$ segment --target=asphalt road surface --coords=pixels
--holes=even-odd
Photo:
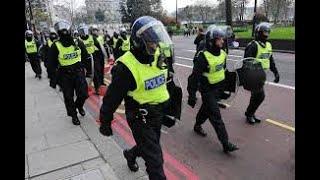
[[[208,120],[203,126],[204,130],[208,133],[208,137],[200,137],[193,132],[193,126],[195,121],[195,117],[201,105],[201,99],[199,95],[196,107],[192,109],[184,103],[181,121],[175,126],[169,129],[163,128],[161,143],[163,148],[165,165],[165,172],[169,180],[179,179],[224,180],[290,180],[294,179],[295,167],[295,152],[294,148],[295,144],[295,79],[295,54],[274,53],[274,57],[280,74],[280,84],[269,83],[265,85],[266,98],[258,110],[256,116],[264,120],[260,124],[250,125],[246,123],[244,113],[249,102],[250,92],[240,88],[237,94],[230,103],[228,102],[229,107],[225,109],[221,109],[222,116],[229,134],[230,141],[238,145],[241,149],[229,155],[225,155],[214,130]],[[174,68],[183,88],[184,94],[184,101],[186,102],[188,96],[186,91],[187,79],[192,70],[192,59],[194,55],[195,47],[193,43],[194,37],[173,37],[175,47],[176,63]],[[112,126],[114,131],[113,137],[122,148],[127,148],[135,144],[125,119],[123,105],[121,105],[115,115],[115,120]],[[86,101],[86,108],[97,118],[102,96],[99,97],[91,94],[90,98]],[[231,50],[229,54],[228,63],[231,64],[243,58],[243,50]],[[268,73],[268,81],[272,82],[274,77],[272,73]],[[106,75],[105,82],[110,84],[110,76]],[[138,163],[143,168],[143,161],[139,160]],[[101,91],[107,91],[106,88]]]

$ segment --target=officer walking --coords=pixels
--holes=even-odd
[[[40,45],[39,41],[36,40],[33,35],[33,32],[29,30],[28,29],[25,33],[25,38],[26,36],[25,43],[25,48],[26,56],[31,65],[32,69],[36,75],[35,74],[35,78],[39,78],[39,81],[41,78],[41,73],[42,73],[40,61],[40,56],[38,52]]]
[[[271,29],[269,24],[265,22],[261,22],[263,23],[258,24],[256,28],[255,29],[255,40],[251,41],[248,45],[245,50],[244,57],[245,58],[251,57],[256,58],[256,61],[260,62],[264,70],[269,70],[269,69],[273,72],[275,77],[274,82],[278,84],[280,77],[278,71],[275,65],[274,59],[272,55],[272,48],[271,43],[267,41],[268,38],[270,33],[270,29]],[[245,113],[246,119],[249,124],[260,123],[261,121],[260,119],[256,118],[255,113],[258,108],[263,101],[265,97],[264,88],[264,83],[263,81],[261,87],[254,90],[251,90],[251,96],[249,105],[247,108]]]
[[[118,53],[118,57],[120,57],[126,52],[130,50],[130,38],[127,34],[126,30],[123,27],[120,31],[120,36],[116,44],[115,50],[116,49]]]
[[[115,33],[114,31],[113,36],[110,41],[110,42],[112,49],[114,57],[115,60],[119,58],[120,56],[119,57],[119,52],[116,48],[116,45],[119,38],[119,35],[116,31]]]
[[[227,54],[222,50],[223,45],[224,41],[223,40],[225,33],[219,28],[214,27],[207,30],[206,37],[206,46],[204,50],[199,52],[197,59],[194,65],[192,74],[189,76],[187,89],[189,94],[188,103],[193,109],[197,100],[196,96],[196,92],[198,89],[198,83],[202,99],[202,104],[200,109],[196,117],[196,121],[194,127],[194,131],[201,136],[205,137],[207,135],[201,126],[208,118],[210,122],[214,128],[217,134],[218,138],[221,143],[223,147],[223,151],[226,153],[238,150],[237,146],[229,142],[227,131],[223,122],[217,102],[220,94],[223,87],[225,76],[225,70]]]
[[[106,49],[105,51],[104,44],[104,37],[99,34],[99,30],[97,26],[92,26],[91,31],[92,36],[96,47],[95,56],[94,61],[95,59],[95,66],[94,70],[95,72],[94,76],[96,76],[99,88],[102,85],[106,85],[104,82],[104,72],[105,58],[107,58]],[[95,90],[96,94],[98,95],[98,89]]]
[[[88,91],[87,83],[85,77],[84,65],[81,62],[88,58],[88,54],[84,45],[81,41],[75,42],[72,36],[70,29],[71,24],[66,21],[60,21],[53,25],[60,38],[54,42],[49,50],[49,56],[48,67],[53,76],[50,80],[50,85],[52,88],[56,88],[57,76],[59,77],[59,83],[61,86],[64,98],[64,100],[67,112],[67,115],[72,117],[72,123],[75,125],[80,125],[80,122],[78,118],[76,108],[83,117],[85,114],[83,107],[85,101],[88,97],[87,89]],[[74,101],[74,92],[76,92],[76,101]],[[57,74],[53,73],[57,71]]]
[[[163,168],[163,159],[162,150],[160,144],[161,123],[164,117],[164,110],[169,99],[169,95],[166,83],[167,71],[159,62],[159,54],[155,54],[160,42],[172,45],[170,38],[161,22],[150,16],[144,16],[139,18],[133,23],[130,40],[131,49],[117,60],[115,65],[112,70],[112,81],[108,88],[108,91],[103,99],[103,103],[100,112],[100,122],[101,120],[100,133],[107,136],[112,135],[111,122],[113,119],[113,114],[124,98],[125,102],[126,117],[134,138],[137,144],[129,150],[124,150],[123,154],[127,161],[127,165],[131,171],[138,171],[139,167],[135,159],[140,156],[145,160],[146,168],[150,180],[162,180],[166,179]]]
[[[44,54],[44,64],[47,69],[48,78],[50,79],[51,77],[51,75],[48,69],[48,52],[54,41],[56,41],[58,39],[58,35],[57,34],[52,27],[51,29],[50,27],[49,37],[50,38],[48,38],[43,50]]]

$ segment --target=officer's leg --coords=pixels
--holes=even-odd
[[[202,100],[206,102],[208,108],[207,111],[210,123],[211,123],[215,130],[217,134],[219,140],[222,144],[226,144],[228,141],[228,135],[223,121],[221,115],[219,107],[217,102],[216,93],[212,92],[210,93],[206,93],[206,94],[202,96]]]
[[[104,70],[105,64],[105,60],[102,56],[100,67],[100,83],[101,85],[104,84]]]
[[[208,119],[208,106],[206,101],[203,101],[198,113],[197,112],[196,118],[196,122],[194,126],[194,131],[201,136],[205,137],[207,135],[205,131],[203,129],[201,125]]]
[[[141,150],[141,155],[144,160],[145,160],[146,170],[149,176],[149,180],[165,180],[166,178],[163,168],[163,157],[162,150],[160,144],[161,124],[159,127],[145,128],[142,130],[143,132]]]
[[[64,100],[68,116],[74,117],[77,115],[76,108],[74,100],[74,85],[73,78],[65,74],[61,74],[59,79],[59,83],[61,86],[63,93]]]
[[[85,102],[85,101],[89,96],[87,91],[88,87],[85,77],[84,71],[80,71],[76,79],[75,80],[75,90],[77,98],[75,102],[75,105],[77,109],[78,109],[80,114],[83,116],[85,115],[85,110],[84,112],[83,106]]]
[[[42,69],[41,68],[41,60],[38,58],[35,59],[36,73],[37,73],[39,78],[41,78]]]
[[[209,118],[210,123],[211,123],[215,130],[217,134],[218,138],[221,143],[223,147],[223,151],[226,153],[228,153],[240,149],[235,145],[233,144],[228,141],[228,135],[223,121],[221,117],[220,110],[217,101],[217,97],[218,92],[216,91],[217,92],[213,92],[207,93],[202,95],[202,99],[206,104],[208,108],[207,107],[207,111]]]
[[[256,122],[260,122],[260,120],[255,118],[254,116],[256,111],[263,101],[265,97],[265,95],[263,87],[262,88],[256,91],[252,91],[251,94],[250,102],[248,107],[247,108],[245,115],[250,118],[253,117]]]
[[[98,94],[98,90],[100,86],[100,81],[99,83],[100,79],[100,72],[99,74],[100,68],[100,63],[98,57],[96,60],[95,58],[94,65],[94,79],[93,77],[94,86],[96,94]]]
[[[37,76],[38,76],[37,72],[37,68],[36,59],[31,57],[31,59],[29,56],[29,62],[30,60],[31,67],[33,71],[36,75]]]

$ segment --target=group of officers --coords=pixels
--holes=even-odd
[[[86,77],[93,77],[94,85],[97,95],[99,86],[103,85],[105,59],[109,58],[110,54],[114,55],[116,61],[111,71],[112,80],[104,97],[99,116],[101,124],[99,128],[100,133],[106,136],[113,135],[111,123],[114,119],[113,114],[124,99],[125,103],[125,115],[136,143],[134,147],[128,150],[124,150],[123,154],[130,170],[136,172],[139,168],[135,158],[141,157],[145,160],[146,168],[150,180],[162,180],[166,179],[163,167],[163,156],[160,144],[161,126],[165,125],[169,127],[173,126],[176,119],[180,119],[182,92],[175,84],[168,85],[173,82],[174,71],[172,65],[174,61],[173,44],[163,24],[155,18],[148,16],[143,16],[135,20],[131,27],[130,37],[125,30],[120,30],[120,36],[115,32],[112,37],[99,35],[99,29],[94,27],[90,29],[85,25],[80,25],[76,33],[72,33],[70,29],[70,23],[66,21],[57,22],[54,26],[54,31],[51,31],[46,45],[48,47],[44,62],[47,69],[50,87],[55,88],[57,84],[61,87],[68,116],[72,116],[73,125],[81,125],[76,113],[85,116],[83,105],[88,97],[88,85]],[[193,70],[188,79],[188,104],[194,109],[197,100],[196,93],[199,89],[201,94],[202,104],[196,117],[194,131],[201,136],[207,136],[201,125],[208,119],[215,130],[222,145],[223,150],[226,154],[240,149],[228,140],[228,134],[221,116],[218,104],[226,88],[226,78],[230,72],[226,70],[227,53],[223,50],[225,34],[221,29],[214,27],[208,28],[203,40],[204,48],[196,52]],[[255,39],[246,47],[245,56],[255,58],[253,67],[260,67],[260,72],[270,69],[275,75],[275,82],[279,82],[279,75],[272,56],[271,44],[267,41],[270,31],[268,24],[262,23],[255,28]],[[254,79],[259,82],[248,85],[244,88],[251,91],[250,103],[245,113],[248,123],[253,124],[261,121],[255,116],[255,112],[265,97],[263,88],[265,77]],[[38,51],[40,45],[33,37],[32,32],[27,30],[25,44],[27,57],[37,78],[41,79],[41,69]],[[246,69],[239,69],[238,73],[244,83],[249,78]],[[177,109],[177,103],[180,108],[172,114],[172,109]],[[77,95],[74,102],[74,91]]]

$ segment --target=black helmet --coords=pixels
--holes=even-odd
[[[256,26],[255,30],[255,34],[256,38],[260,39],[265,40],[267,39],[271,31],[271,24],[266,22],[262,22]]]
[[[209,26],[207,30],[205,38],[206,40],[206,46],[210,48],[211,48],[216,45],[214,44],[216,39],[220,38],[224,38],[226,37],[226,33],[220,28],[214,25],[211,26]]]
[[[119,34],[116,32],[114,32],[113,35],[115,38],[119,38],[118,37]]]
[[[134,48],[135,49],[139,49],[143,51],[145,51],[150,55],[154,55],[156,48],[157,47],[158,47],[160,42],[169,45],[173,46],[171,45],[173,44],[165,28],[161,22],[152,17],[148,16],[142,16],[135,21],[132,26],[131,34],[132,44]]]
[[[30,30],[26,30],[25,34],[26,38],[32,38],[33,36],[33,32]]]
[[[67,21],[63,20],[61,21],[60,21],[56,23],[55,23],[54,27],[55,31],[59,34],[60,37],[63,33],[63,35],[71,35],[70,28],[71,28],[71,24]]]
[[[120,31],[120,35],[122,38],[126,38],[127,34],[126,30],[123,28],[121,28]]]
[[[78,29],[79,35],[82,37],[88,36],[89,34],[89,30],[88,26],[87,26],[84,24],[82,24]]]

